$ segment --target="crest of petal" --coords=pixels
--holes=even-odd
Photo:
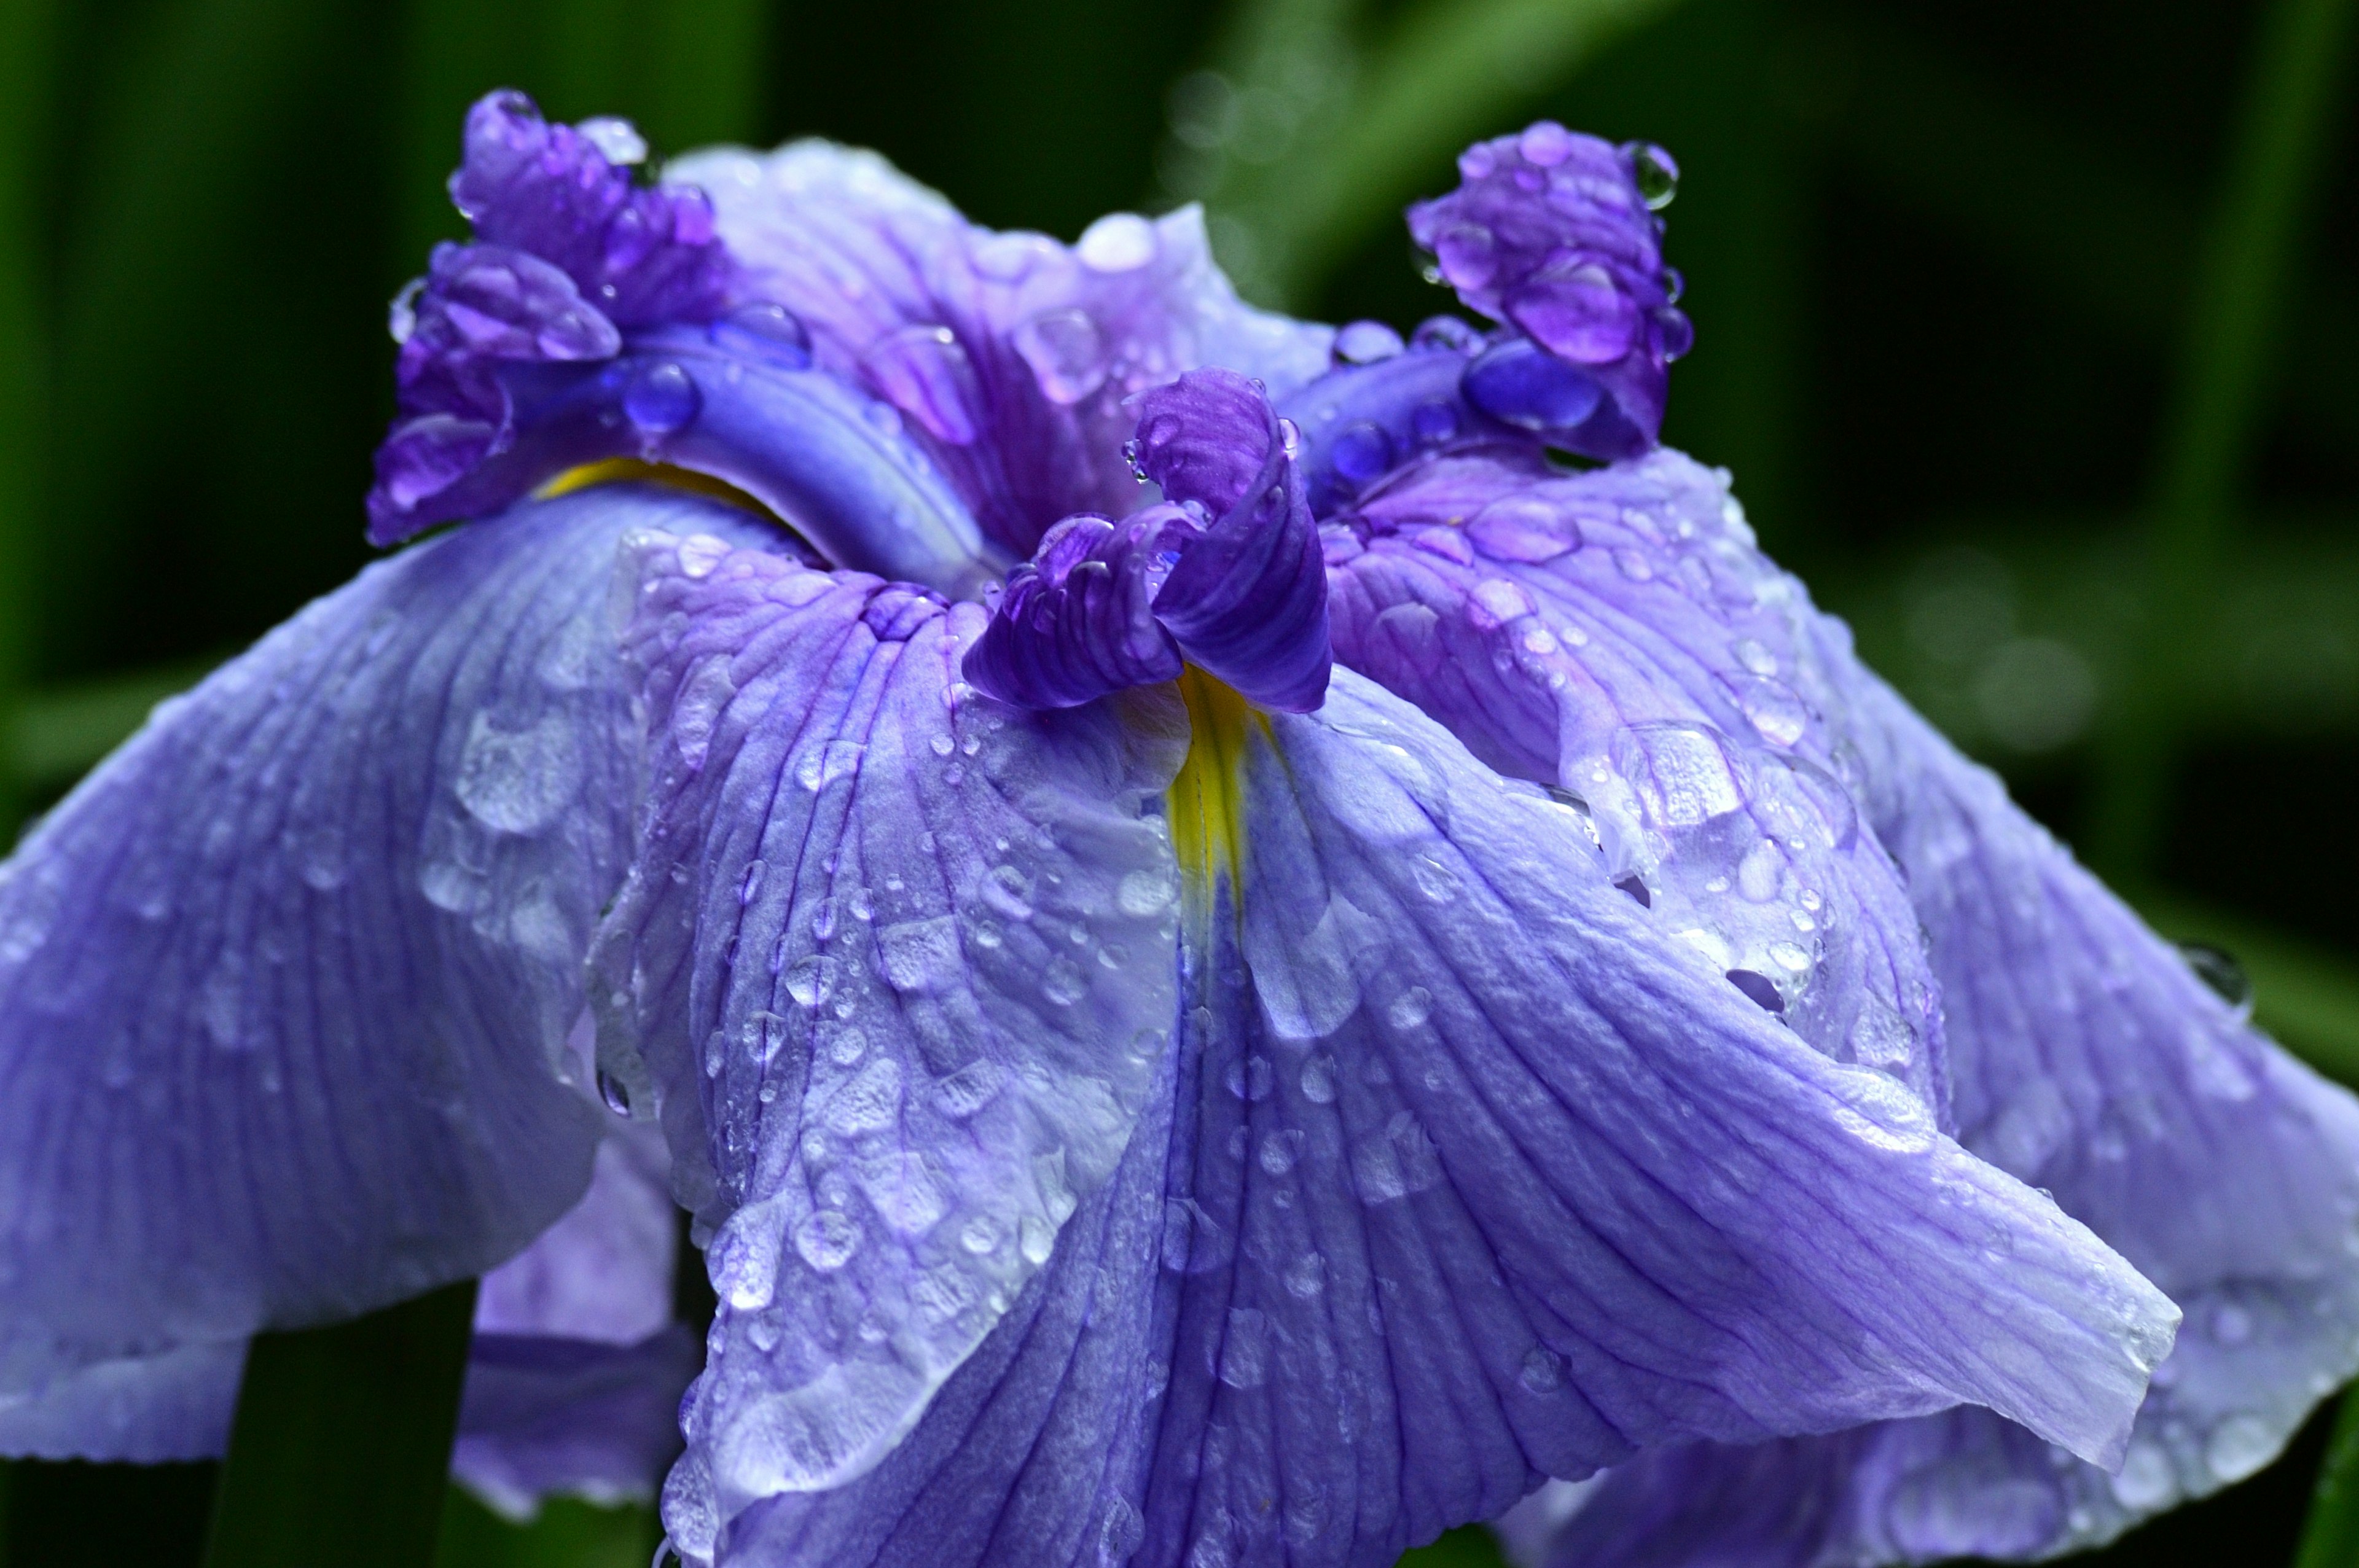
[[[644,854],[599,938],[603,1061],[639,1103],[659,1107],[721,1300],[708,1367],[687,1408],[690,1482],[675,1481],[667,1518],[688,1551],[763,1498],[844,1486],[891,1451],[1048,1260],[1079,1202],[1105,1184],[1122,1153],[1170,1026],[1176,884],[1167,835],[1148,806],[1179,764],[1174,716],[1154,701],[1034,716],[978,698],[958,673],[984,614],[875,579],[650,536],[628,649],[644,670],[652,731]]]
[[[0,1121],[0,1257],[18,1260],[0,1281],[0,1388],[29,1391],[80,1366],[353,1314],[484,1270],[516,1252],[576,1200],[588,1178],[602,1111],[562,1078],[563,1044],[584,1002],[578,969],[593,921],[627,865],[634,725],[605,610],[620,537],[633,518],[707,519],[719,531],[746,532],[734,514],[685,498],[624,490],[524,508],[495,529],[464,531],[369,569],[158,714],[31,834],[0,875],[0,1061],[12,1086]]]
[[[1027,557],[1051,523],[1081,512],[1121,517],[1144,498],[1118,451],[1132,425],[1125,399],[1195,367],[1218,364],[1263,380],[1281,394],[1324,370],[1332,331],[1245,307],[1211,258],[1200,211],[1190,207],[1153,221],[1124,213],[1103,218],[1070,247],[1036,233],[993,232],[969,224],[948,202],[872,154],[805,140],[765,155],[723,148],[672,161],[665,177],[711,192],[719,232],[746,271],[748,292],[782,305],[809,325],[821,362],[869,386],[904,408],[997,544]]]

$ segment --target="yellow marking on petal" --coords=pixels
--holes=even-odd
[[[1190,903],[1209,910],[1219,876],[1225,872],[1234,899],[1241,882],[1243,842],[1243,788],[1241,773],[1250,729],[1257,725],[1267,737],[1268,720],[1232,687],[1190,665],[1176,683],[1190,717],[1190,741],[1186,759],[1166,795],[1174,848]]]
[[[555,476],[534,492],[537,499],[550,499],[606,483],[625,481],[648,482],[716,500],[749,512],[774,523],[783,523],[777,514],[757,498],[721,479],[685,468],[627,458],[614,458],[574,467]]]

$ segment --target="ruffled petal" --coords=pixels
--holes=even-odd
[[[1707,953],[1731,984],[1832,1057],[1891,1073],[1945,1119],[1949,1106],[1939,997],[1905,881],[1873,833],[1862,830],[1838,737],[1790,682],[1822,685],[1817,662],[1798,674],[1791,616],[1809,608],[1801,589],[1759,557],[1719,474],[1663,450],[1640,462],[1574,475],[1508,455],[1446,459],[1408,470],[1326,531],[1332,633],[1339,659],[1420,707],[1500,772],[1551,786],[1590,821],[1615,881],[1659,925]]]
[[[579,966],[597,914],[626,867],[635,729],[606,609],[619,538],[635,521],[690,521],[750,540],[744,514],[680,496],[635,490],[569,497],[457,533],[369,569],[158,715],[33,831],[0,875],[0,1066],[12,1088],[0,1110],[0,1388],[34,1391],[73,1368],[353,1314],[487,1268],[522,1248],[574,1201],[587,1181],[603,1112],[562,1075],[563,1042],[585,1005]]]
[[[1170,1030],[1176,889],[1168,838],[1147,806],[1179,763],[1175,712],[1166,699],[1031,716],[976,698],[957,675],[984,612],[861,576],[816,571],[773,557],[657,538],[642,546],[642,584],[629,646],[645,669],[653,736],[643,856],[599,939],[603,1065],[634,1104],[659,1111],[675,1157],[677,1188],[695,1201],[720,1301],[708,1364],[686,1411],[692,1464],[711,1480],[717,1528],[767,1497],[842,1485],[870,1468],[901,1438],[1050,1256],[1059,1228],[1114,1171]],[[700,1558],[712,1543],[685,1503],[667,1506],[677,1542]]]
[[[991,232],[970,224],[945,201],[873,155],[807,140],[762,155],[725,148],[672,161],[666,182],[699,186],[712,198],[719,232],[747,273],[747,292],[781,305],[809,325],[821,362],[894,402],[913,422],[996,542],[1021,558],[1054,522],[1081,512],[1123,516],[1144,498],[1119,453],[1132,423],[1124,400],[1194,367],[1218,364],[1263,380],[1280,395],[1326,369],[1331,331],[1245,307],[1211,259],[1200,212],[1191,207],[1154,221],[1122,213],[1100,220],[1071,248],[1036,233]]]

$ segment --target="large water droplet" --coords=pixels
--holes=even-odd
[[[782,306],[766,301],[742,307],[719,319],[708,329],[708,335],[720,347],[788,370],[805,370],[813,362],[810,335],[802,322]]]
[[[1527,339],[1518,337],[1488,349],[1470,365],[1460,382],[1462,393],[1477,408],[1503,422],[1533,431],[1567,430],[1581,424],[1595,410],[1603,394],[1598,383],[1584,371],[1556,357]]]
[[[1147,265],[1157,254],[1158,241],[1154,224],[1136,214],[1116,213],[1099,218],[1079,238],[1074,252],[1084,265],[1102,273],[1127,272]]]
[[[2205,986],[2234,1008],[2242,1010],[2251,1007],[2254,994],[2251,980],[2239,961],[2224,949],[2203,943],[2180,943],[2178,947],[2182,957]]]
[[[624,412],[634,427],[646,437],[669,436],[690,424],[701,410],[701,394],[688,372],[678,363],[667,361],[637,368],[626,385],[623,399]]]
[[[2257,1472],[2274,1457],[2279,1446],[2279,1433],[2269,1423],[2252,1414],[2234,1414],[2224,1419],[2212,1428],[2204,1444],[2205,1465],[2223,1483],[2234,1483]]]
[[[1332,349],[1334,359],[1347,364],[1366,364],[1392,358],[1404,351],[1405,345],[1398,332],[1386,322],[1364,319],[1351,322],[1338,329]]]
[[[860,1229],[851,1218],[838,1210],[822,1209],[810,1214],[795,1228],[794,1242],[797,1251],[812,1269],[828,1273],[842,1268],[857,1252],[861,1240]]]
[[[581,762],[572,728],[563,716],[550,715],[524,730],[499,729],[488,713],[477,713],[473,719],[453,784],[458,798],[474,817],[497,831],[518,834],[531,833],[549,824],[574,799],[581,784]]]
[[[1633,177],[1642,198],[1651,211],[1658,211],[1669,205],[1676,197],[1680,172],[1677,163],[1666,150],[1653,144],[1634,141],[1622,149],[1630,159]]]
[[[870,349],[864,363],[882,395],[939,439],[952,446],[969,446],[980,437],[985,417],[975,372],[965,349],[949,327],[916,324],[887,335]]]
[[[596,1072],[595,1082],[602,1100],[614,1114],[626,1118],[632,1114],[632,1106],[627,1087],[617,1076],[602,1068]]]
[[[1392,441],[1386,430],[1373,422],[1362,421],[1350,425],[1336,435],[1330,449],[1330,460],[1338,476],[1355,485],[1367,483],[1386,472],[1392,464]]]
[[[1014,346],[1031,371],[1043,395],[1055,404],[1069,406],[1084,399],[1105,383],[1109,362],[1103,335],[1093,319],[1078,308],[1065,308],[1040,313],[1020,324],[1010,337]]]

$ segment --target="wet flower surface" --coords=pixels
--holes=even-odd
[[[476,230],[396,302],[399,408],[368,504],[381,543],[457,523],[368,569],[156,718],[27,839],[0,884],[0,1439],[12,1452],[149,1459],[219,1452],[245,1340],[485,1273],[456,1466],[497,1506],[661,1487],[671,1546],[690,1563],[1380,1563],[1451,1526],[1506,1512],[1519,1551],[1578,1563],[1830,1563],[2053,1553],[2252,1472],[2359,1357],[2359,1106],[2284,1055],[1853,658],[1847,633],[1759,552],[1725,475],[1657,444],[1670,365],[1691,338],[1660,250],[1669,157],[1542,125],[1469,149],[1461,189],[1410,214],[1438,275],[1482,320],[1321,329],[1244,307],[1209,260],[1195,214],[1103,219],[1073,244],[981,230],[872,157],[817,144],[693,155],[644,181],[627,126],[557,127],[511,93],[478,104],[451,193]],[[720,1303],[701,1357],[670,1317],[671,1197],[689,1209]]]

